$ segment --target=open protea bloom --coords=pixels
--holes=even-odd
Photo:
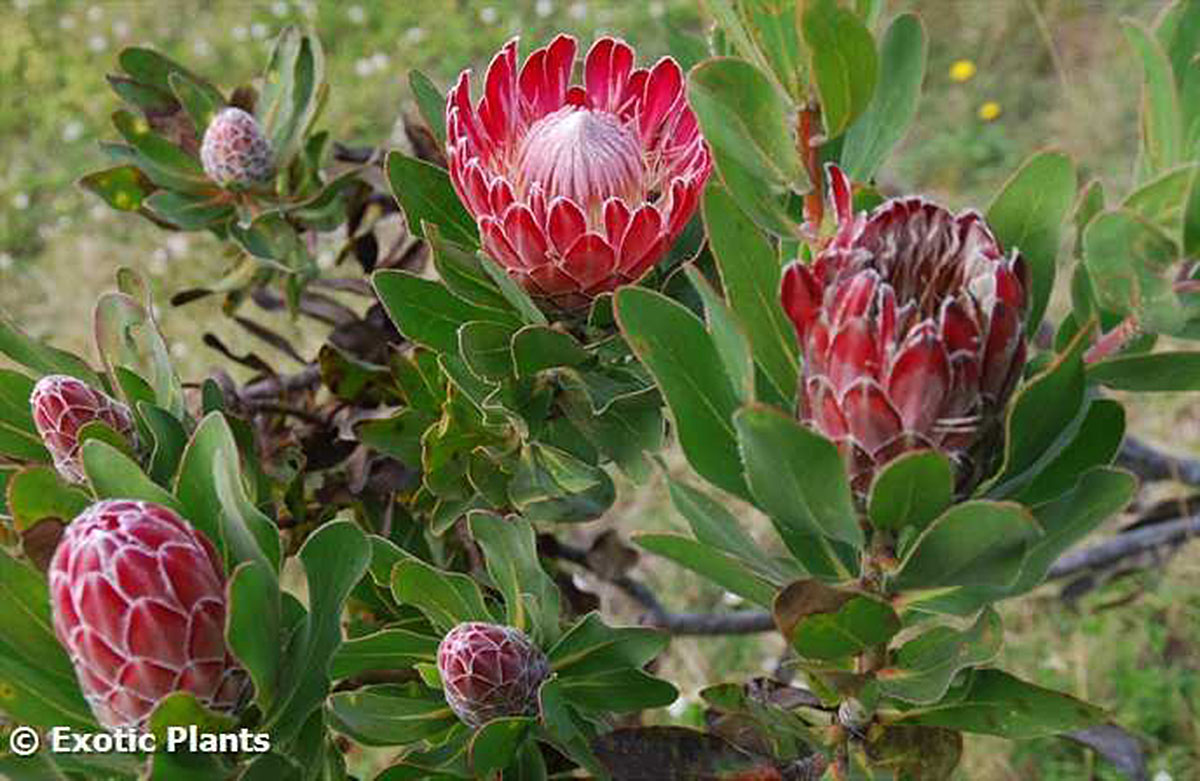
[[[560,309],[585,306],[594,296],[640,279],[666,252],[694,212],[711,167],[711,156],[685,98],[683,72],[672,58],[663,58],[651,69],[634,69],[635,53],[626,43],[606,37],[596,41],[586,56],[583,85],[570,84],[576,56],[576,40],[561,34],[549,45],[532,53],[518,71],[517,40],[510,41],[488,67],[483,98],[473,107],[467,70],[447,96],[447,158],[452,180],[463,203],[477,220],[484,249],[534,296]]]
[[[840,170],[830,166],[831,194],[839,220],[838,232],[810,266],[795,262],[784,271],[782,303],[798,334],[804,360],[800,416],[840,446],[847,460],[855,490],[864,493],[878,467],[905,451],[924,448],[940,449],[957,463],[960,490],[972,485],[987,465],[986,450],[999,428],[1000,416],[1026,360],[1024,321],[1029,285],[1027,267],[1017,251],[1007,257],[981,216],[972,210],[956,214],[916,196],[889,200],[868,215],[852,213],[850,184]]]
[[[538,688],[550,672],[546,656],[524,633],[512,627],[479,622],[467,622],[454,627],[443,639],[439,646],[437,660],[447,702],[462,721],[473,727],[478,727],[495,718],[528,715],[536,709]]]
[[[92,505],[69,524],[53,556],[48,575],[56,635],[70,655],[82,690],[98,721],[107,728],[142,727],[159,700],[178,690],[191,692],[206,706],[224,712],[236,707],[247,679],[225,647],[224,629],[226,611],[223,566],[210,541],[169,509],[142,501],[108,500]]]
[[[48,375],[39,380],[31,393],[30,402],[35,425],[46,448],[51,454],[57,471],[68,481],[80,483],[86,479],[82,463],[79,439],[80,430],[88,423],[99,420],[134,443],[136,436],[135,424],[129,408],[76,378],[63,375]]]

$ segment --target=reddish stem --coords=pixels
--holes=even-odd
[[[820,113],[818,107],[811,104],[799,111],[797,122],[797,148],[813,189],[805,196],[804,211],[806,223],[813,236],[818,234],[824,216],[824,185],[819,152],[820,148],[819,129]]]
[[[1140,326],[1136,316],[1130,315],[1109,331],[1101,336],[1084,355],[1084,362],[1089,364],[1098,362],[1110,356],[1122,348],[1139,335],[1140,331]]]

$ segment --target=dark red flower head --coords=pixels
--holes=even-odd
[[[477,221],[485,250],[533,295],[557,308],[581,308],[597,295],[641,278],[668,250],[694,212],[711,168],[710,154],[686,100],[682,70],[672,58],[663,58],[651,69],[635,68],[635,51],[623,41],[605,37],[595,42],[585,59],[582,84],[571,84],[577,46],[572,36],[560,35],[548,46],[534,51],[519,68],[515,39],[495,56],[487,71],[483,98],[473,106],[467,70],[447,96],[447,154],[451,178],[461,200]]]
[[[515,628],[479,622],[459,624],[445,636],[438,649],[438,666],[447,702],[462,721],[473,727],[478,727],[497,717],[530,715],[536,710],[538,688],[549,674],[549,664],[543,652],[524,634]]]
[[[852,213],[850,184],[840,170],[830,165],[831,195],[839,220],[838,232],[810,266],[796,261],[784,271],[781,302],[797,331],[804,360],[800,416],[843,449],[856,491],[865,493],[877,468],[906,451],[933,447],[948,454],[958,464],[960,488],[973,483],[990,457],[980,451],[994,432],[1027,358],[1024,324],[1029,288],[1028,268],[1016,250],[1007,257],[980,214],[970,210],[957,215],[918,196],[888,200],[868,215]]]
[[[46,448],[53,458],[56,469],[65,480],[78,483],[84,482],[86,478],[82,464],[79,439],[80,430],[89,423],[99,420],[127,438],[133,443],[136,439],[135,425],[129,408],[76,378],[63,375],[47,375],[36,383],[30,399],[31,409],[35,424]]]
[[[70,656],[81,687],[98,721],[107,728],[142,727],[158,701],[175,691],[191,691],[206,707],[228,712],[238,704],[247,679],[226,649],[224,637],[225,611],[224,571],[217,553],[205,537],[166,507],[138,501],[108,500],[92,505],[68,526],[48,569],[55,632]]]

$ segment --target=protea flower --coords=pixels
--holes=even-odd
[[[458,625],[443,638],[438,650],[438,666],[447,702],[458,717],[473,728],[499,717],[528,715],[535,711],[539,686],[549,674],[549,664],[543,652],[524,634],[515,628],[479,622],[469,622]]]
[[[1027,267],[1017,251],[1006,255],[981,216],[972,210],[956,214],[916,196],[889,200],[868,215],[852,213],[850,184],[840,170],[830,166],[831,195],[839,222],[838,232],[810,266],[795,262],[784,271],[782,303],[798,334],[804,361],[799,415],[840,446],[847,460],[855,490],[865,493],[877,468],[908,449],[935,448],[949,455],[958,465],[960,491],[974,484],[989,465],[1003,410],[1026,360],[1024,322],[1029,286]]]
[[[200,153],[204,171],[212,180],[222,187],[236,187],[241,188],[264,184],[270,181],[274,173],[274,161],[271,146],[254,117],[240,108],[228,107],[221,110],[210,123],[203,137]]]
[[[63,375],[47,375],[37,382],[31,395],[30,400],[34,421],[45,446],[53,458],[56,469],[65,480],[78,483],[86,480],[81,459],[79,433],[86,424],[96,421],[103,422],[132,442],[136,439],[133,417],[128,407],[75,378]]]
[[[576,40],[561,34],[549,45],[533,52],[518,71],[517,40],[510,41],[493,59],[487,71],[483,98],[473,107],[467,70],[447,96],[447,154],[451,178],[463,203],[477,220],[484,249],[533,295],[553,307],[571,309],[586,305],[594,296],[640,279],[666,252],[694,212],[711,167],[711,156],[685,99],[683,72],[672,58],[663,58],[650,69],[634,69],[635,51],[623,41],[603,37],[590,48],[584,64],[584,84],[570,84],[576,56]]]
[[[147,502],[111,500],[91,505],[68,526],[48,569],[55,633],[70,655],[81,687],[98,721],[107,728],[142,727],[158,701],[177,690],[192,692],[204,705],[219,711],[233,710],[245,686],[245,676],[227,651],[224,640],[225,611],[224,574],[220,559],[209,540],[170,510]]]

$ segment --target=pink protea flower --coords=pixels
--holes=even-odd
[[[35,425],[61,476],[70,482],[83,483],[86,478],[83,468],[78,437],[80,431],[85,425],[94,421],[101,421],[132,442],[136,440],[134,420],[128,407],[75,378],[63,375],[47,375],[37,382],[31,395],[30,402]]]
[[[437,660],[447,702],[462,721],[473,727],[478,727],[498,717],[527,715],[535,711],[538,688],[549,673],[549,664],[543,652],[524,634],[515,628],[479,622],[469,622],[458,625],[445,636],[439,646]]]
[[[200,153],[204,171],[214,182],[223,187],[247,187],[268,183],[274,174],[274,160],[271,146],[254,117],[240,108],[226,107],[219,112],[210,123],[203,137]]]
[[[918,196],[888,200],[868,215],[852,213],[850,184],[840,170],[830,165],[831,195],[839,220],[838,232],[810,266],[796,261],[784,271],[781,302],[797,331],[804,361],[799,415],[842,448],[856,491],[865,493],[877,468],[905,451],[932,447],[948,454],[958,465],[960,490],[972,485],[989,465],[1004,408],[1026,361],[1024,323],[1029,287],[1028,270],[1018,251],[1006,256],[980,214],[970,210],[957,215]]]
[[[169,509],[146,502],[111,500],[91,505],[68,526],[49,567],[49,584],[56,636],[70,654],[81,688],[98,721],[107,728],[142,727],[158,701],[174,691],[191,691],[204,705],[219,711],[231,711],[239,701],[247,679],[224,646],[225,613],[224,572],[220,558],[208,540]]]
[[[692,216],[711,168],[711,156],[685,99],[683,71],[672,58],[663,58],[650,69],[635,69],[635,51],[625,42],[606,37],[594,42],[585,59],[582,84],[571,85],[577,47],[575,39],[561,34],[549,45],[533,52],[518,71],[517,40],[510,41],[493,59],[487,71],[483,98],[472,106],[468,71],[464,71],[447,98],[447,154],[451,178],[463,203],[477,220],[484,249],[533,295],[553,307],[571,309],[584,306],[596,295],[639,280],[666,252]]]

